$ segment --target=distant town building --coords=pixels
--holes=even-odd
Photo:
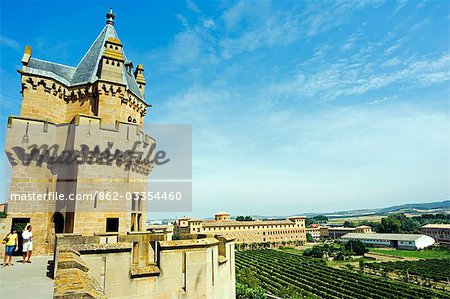
[[[345,235],[345,234],[352,233],[357,233],[366,234],[373,233],[371,228],[370,226],[366,226],[362,225],[364,226],[359,226],[355,228],[351,227],[329,227],[328,230],[328,237],[334,239],[338,239]]]
[[[290,217],[284,220],[274,220],[266,221],[262,220],[246,221],[241,221],[231,220],[230,214],[225,212],[220,212],[215,214],[215,220],[204,220],[200,219],[183,217],[175,221],[175,233],[182,239],[190,237],[193,235],[204,235],[208,236],[221,235],[226,237],[235,239],[236,243],[244,243],[248,244],[253,243],[273,242],[277,243],[293,241],[306,242],[306,237],[305,218],[300,216]]]
[[[7,204],[6,203],[2,203],[1,205],[0,203],[0,212],[5,212],[7,208]]]
[[[306,228],[306,233],[309,233],[314,240],[319,240],[321,237],[321,230],[322,226],[319,224],[310,224],[308,228]]]
[[[427,224],[423,226],[422,227],[422,233],[435,239],[435,240],[441,244],[450,246],[450,224]]]
[[[352,240],[358,240],[366,244],[375,246],[384,247],[391,247],[400,249],[415,250],[422,249],[430,246],[434,244],[435,240],[429,236],[418,234],[389,234],[369,233],[371,234],[363,233],[348,233],[341,237],[342,242],[346,242]]]
[[[329,227],[323,226],[321,226],[320,229],[320,235],[322,239],[330,237],[329,236],[329,230],[328,232]]]

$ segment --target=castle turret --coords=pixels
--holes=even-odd
[[[124,47],[114,27],[115,15],[111,9],[106,15],[107,20],[105,26],[76,67],[69,66],[31,57],[31,47],[27,46],[21,61],[23,66],[19,72],[22,76],[22,92],[23,96],[21,116],[43,119],[47,121],[60,124],[70,122],[78,114],[84,114],[101,118],[103,124],[115,125],[117,121],[122,122],[135,123],[141,128],[149,105],[145,100],[145,82],[142,65],[139,65],[133,75],[133,64],[127,57],[124,51]]]
[[[116,83],[122,83],[123,79],[123,70],[125,59],[123,55],[122,48],[123,46],[118,38],[113,37],[109,37],[105,42],[105,48],[102,56],[101,63],[101,67],[99,79],[108,81]]]
[[[32,49],[31,46],[26,45],[25,48],[23,56],[21,61],[23,66],[22,69],[22,71],[25,71],[28,64],[31,58],[32,53]]]
[[[134,73],[134,76],[135,78],[142,96],[145,97],[145,91],[146,81],[144,75],[144,69],[142,65],[143,64],[139,64],[136,69]]]

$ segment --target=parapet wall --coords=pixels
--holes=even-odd
[[[230,240],[222,237],[191,240],[168,241],[164,234],[156,234],[141,232],[123,234],[109,234],[89,236],[70,234],[57,235],[55,258],[55,298],[72,298],[76,297],[91,298],[181,298],[185,299],[210,298],[235,298],[234,249],[234,243]],[[73,279],[72,285],[67,283],[68,278]]]

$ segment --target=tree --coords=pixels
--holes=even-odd
[[[251,288],[244,284],[237,282],[236,285],[236,298],[239,299],[265,299],[267,298],[264,291],[261,287],[257,286],[258,287]]]
[[[404,232],[408,232],[415,233],[420,232],[421,226],[421,225],[418,221],[414,219],[408,218],[402,224],[402,229]]]
[[[357,226],[353,223],[349,221],[345,221],[343,225],[344,227],[348,227],[350,228],[355,227]]]
[[[236,221],[254,221],[254,219],[250,216],[237,216],[236,219]]]
[[[324,255],[325,251],[323,247],[319,246],[314,246],[314,247],[307,249],[304,251],[303,255],[308,256],[319,258],[322,258]]]
[[[259,282],[254,273],[251,269],[247,268],[245,268],[240,271],[237,274],[236,278],[237,282],[241,283],[251,288],[253,288],[257,287]]]
[[[351,240],[346,243],[345,244],[345,249],[351,251],[353,254],[358,255],[363,255],[368,252],[368,249],[367,249],[365,244],[359,240]]]
[[[365,271],[364,272],[365,268],[365,262],[362,258],[359,262],[359,269],[361,273],[364,273]]]
[[[278,297],[285,298],[293,299],[294,298],[302,298],[298,291],[292,286],[286,286],[282,288],[276,293]]]
[[[335,255],[334,259],[340,261],[346,260],[345,259],[346,255],[345,252],[346,251],[340,251]]]
[[[310,233],[306,233],[307,242],[314,242],[314,239]]]
[[[311,224],[315,224],[324,223],[328,222],[329,218],[326,216],[322,215],[318,215],[311,218],[306,218],[306,226],[309,226]]]
[[[415,233],[420,232],[421,224],[416,218],[410,218],[406,217],[403,213],[396,213],[398,214],[393,214],[381,219],[381,223],[376,229],[377,232],[384,233]]]
[[[378,232],[383,233],[401,233],[402,231],[402,225],[400,220],[390,216],[381,219],[381,224]]]

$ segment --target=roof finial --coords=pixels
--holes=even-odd
[[[113,11],[111,6],[109,11],[106,15],[107,20],[106,24],[114,25],[115,13],[114,15]]]

